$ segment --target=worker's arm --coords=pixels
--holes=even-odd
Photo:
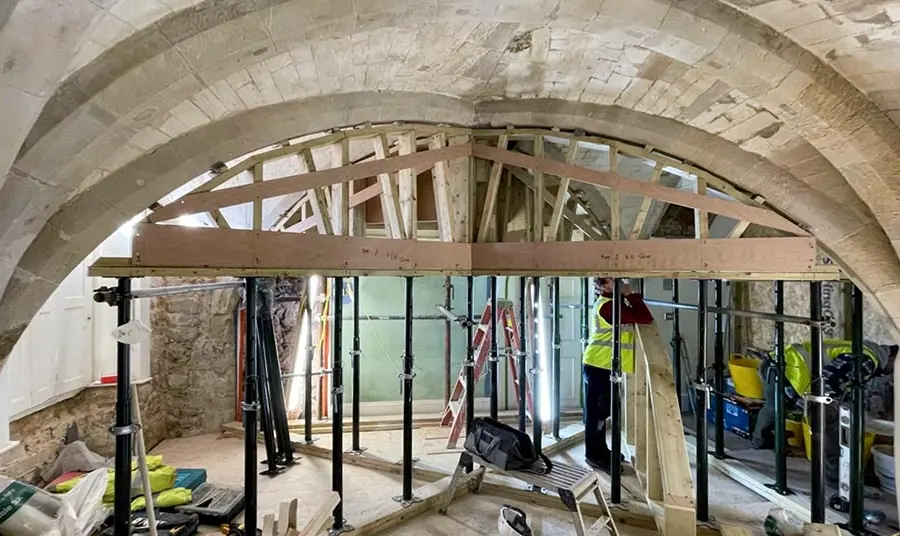
[[[652,324],[654,321],[652,314],[639,293],[633,293],[622,297],[621,318],[622,324]],[[600,314],[608,323],[612,324],[612,302],[605,302],[600,310]]]

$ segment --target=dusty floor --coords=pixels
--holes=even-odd
[[[566,512],[520,504],[496,497],[467,495],[455,500],[446,517],[435,512],[414,519],[385,534],[410,535],[429,534],[455,536],[495,535],[498,510],[505,502],[525,509],[535,534],[575,534],[571,519]],[[209,482],[240,488],[243,482],[243,442],[240,438],[206,435],[165,441],[153,450],[153,454],[162,454],[167,464],[183,467],[201,467],[207,469]],[[276,511],[279,502],[292,497],[299,497],[299,518],[304,519],[311,515],[321,494],[331,489],[331,463],[327,460],[304,456],[300,464],[274,478],[259,476],[259,515]],[[365,518],[367,512],[401,492],[401,477],[344,464],[345,517],[349,523]],[[710,510],[715,519],[752,522],[758,527],[772,505],[723,475],[711,472]],[[414,431],[414,454],[424,465],[450,470],[459,458],[456,454],[432,454],[437,449],[434,430],[425,428]],[[391,461],[398,461],[401,455],[402,431],[366,432],[361,435],[361,444],[369,454]],[[583,447],[577,446],[554,457],[557,461],[573,464],[583,464]],[[623,479],[623,499],[635,500],[629,490],[640,489],[633,476],[626,475]],[[627,527],[620,527],[621,536],[648,536],[654,532]],[[330,435],[317,436],[317,446],[330,448]],[[215,527],[205,527],[201,534],[216,534]],[[265,459],[264,449],[259,447],[259,460]],[[423,486],[425,482],[414,481],[414,487]],[[349,433],[344,444],[350,445]],[[608,492],[608,481],[604,480]]]

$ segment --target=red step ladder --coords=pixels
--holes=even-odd
[[[503,331],[505,345],[504,347],[515,394],[515,400],[519,400],[520,381],[518,367],[519,352],[521,348],[521,340],[513,303],[507,300],[498,300],[498,308],[497,327]],[[450,427],[447,449],[455,449],[466,419],[466,365],[464,364],[459,374],[448,404],[443,414],[440,427]],[[491,305],[488,301],[477,327],[473,342],[475,350],[474,371],[475,385],[477,385],[484,369],[484,365],[488,362],[493,334],[491,330]],[[526,415],[529,420],[533,413],[533,403],[529,381],[526,376],[524,382],[526,393]]]

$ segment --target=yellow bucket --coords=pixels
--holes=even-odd
[[[873,432],[866,432],[864,438],[863,463],[864,468],[867,465],[871,456],[871,451],[877,435]],[[802,423],[806,454],[807,459],[811,461],[812,457],[811,427],[805,417]]]
[[[754,399],[764,399],[762,380],[759,378],[758,369],[760,363],[760,359],[745,357],[739,354],[732,354],[729,363],[729,368],[735,387],[736,392],[741,396]]]

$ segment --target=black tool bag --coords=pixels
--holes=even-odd
[[[466,450],[482,459],[486,462],[503,470],[512,470],[541,469],[539,461],[543,461],[543,473],[549,473],[552,468],[552,462],[544,455],[537,455],[529,435],[494,419],[488,418],[474,418],[473,423],[473,430],[467,435],[464,445]]]

